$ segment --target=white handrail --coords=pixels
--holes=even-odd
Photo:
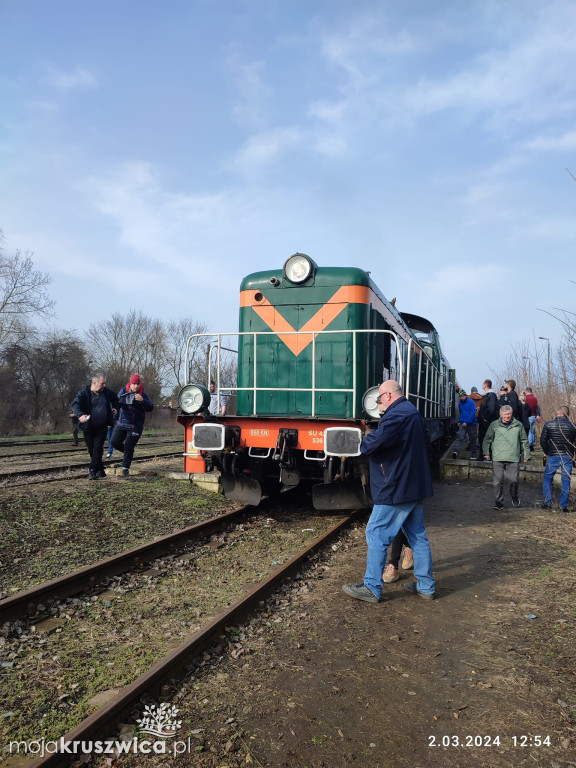
[[[418,404],[423,399],[426,414],[430,411],[430,406],[437,410],[439,405],[434,399],[434,393],[438,391],[440,372],[433,362],[412,338],[408,344],[393,331],[386,329],[354,329],[348,330],[299,331],[254,331],[194,334],[187,339],[184,369],[188,377],[190,345],[194,339],[205,338],[217,341],[209,346],[209,360],[211,360],[213,350],[217,349],[217,389],[220,390],[220,355],[222,349],[234,352],[239,351],[222,346],[222,339],[230,337],[252,337],[253,363],[253,385],[248,387],[226,386],[226,390],[238,392],[249,391],[253,392],[253,415],[257,415],[257,402],[258,392],[286,391],[286,387],[259,387],[257,381],[257,340],[262,337],[306,336],[311,337],[312,351],[312,362],[311,387],[289,388],[293,392],[308,392],[312,394],[311,415],[315,416],[316,393],[340,392],[352,393],[352,402],[356,403],[357,393],[357,338],[359,334],[389,335],[394,340],[396,351],[396,359],[399,370],[398,382],[405,392],[406,397],[416,398]],[[352,334],[352,387],[332,388],[316,388],[316,341],[319,336]],[[418,391],[422,364],[424,360],[426,375],[426,389],[424,393],[410,391],[410,352],[412,347],[420,352],[419,356],[417,389]],[[430,397],[427,391],[430,373],[432,375],[431,390]]]

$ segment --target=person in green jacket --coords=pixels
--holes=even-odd
[[[493,485],[495,496],[494,509],[501,510],[504,506],[504,497],[503,490],[505,482],[510,483],[510,491],[513,507],[520,507],[518,492],[519,468],[520,460],[522,455],[525,464],[530,458],[530,449],[526,432],[521,422],[513,417],[513,410],[511,406],[505,405],[500,408],[500,418],[490,424],[482,445],[482,449],[486,460],[490,461],[490,449],[492,453],[493,477]]]

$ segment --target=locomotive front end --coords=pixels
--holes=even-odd
[[[379,291],[366,271],[353,267],[319,267],[307,254],[297,253],[288,258],[281,269],[252,273],[242,280],[238,332],[197,335],[188,341],[207,345],[206,382],[215,379],[211,391],[201,384],[188,384],[179,395],[181,414],[178,419],[186,428],[185,469],[192,472],[206,460],[206,468],[219,470],[221,486],[226,496],[245,503],[258,504],[263,494],[270,494],[303,485],[311,487],[314,506],[319,509],[347,509],[369,505],[368,464],[359,447],[367,426],[375,426],[379,418],[376,383],[392,378],[406,388],[406,395],[425,413],[443,397],[441,375],[431,356],[425,352],[403,318]],[[234,372],[222,362],[231,353],[236,354]]]
[[[251,274],[241,283],[239,329],[237,334],[217,334],[216,347],[231,345],[230,335],[237,339],[237,377],[234,383],[235,410],[224,415],[210,414],[205,387],[190,385],[180,392],[181,422],[186,426],[190,459],[200,450],[220,473],[225,495],[247,503],[258,503],[261,494],[295,487],[301,484],[321,485],[335,480],[342,484],[355,478],[354,501],[346,500],[344,508],[366,505],[366,475],[358,469],[362,463],[359,447],[363,428],[363,396],[370,379],[370,338],[354,330],[366,330],[370,322],[369,276],[356,268],[321,268],[306,254],[297,253],[288,258],[281,269]]]

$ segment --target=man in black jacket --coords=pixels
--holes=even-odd
[[[479,428],[478,441],[481,449],[488,428],[492,422],[498,419],[499,413],[498,399],[496,394],[492,389],[492,381],[487,379],[483,382],[482,387],[485,393],[480,405],[478,420]]]
[[[540,444],[547,457],[543,483],[544,502],[542,506],[549,509],[552,504],[552,484],[553,478],[557,471],[561,469],[561,491],[559,504],[561,512],[568,512],[570,485],[570,479],[576,451],[576,428],[568,418],[564,407],[558,407],[555,412],[555,418],[545,423],[540,439]]]
[[[113,416],[117,414],[119,406],[118,398],[114,392],[106,387],[106,376],[102,373],[95,373],[92,377],[92,383],[78,392],[72,404],[72,411],[78,419],[78,426],[83,432],[86,445],[91,458],[89,470],[89,479],[97,479],[106,476],[103,465],[102,456],[104,442],[106,438],[108,427],[113,424]]]
[[[505,384],[501,393],[501,397],[499,399],[499,407],[506,405],[511,405],[513,412],[513,417],[522,423],[523,417],[522,406],[515,390],[516,384],[515,380],[510,379],[505,381]]]

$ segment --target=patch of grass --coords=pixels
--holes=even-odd
[[[233,505],[221,496],[189,484],[153,477],[132,483],[102,482],[95,487],[87,480],[73,484],[64,482],[50,485],[4,490],[0,505],[0,527],[3,532],[0,542],[0,575],[6,592],[19,591],[136,546],[140,543],[175,531],[230,509]]]
[[[34,631],[8,635],[4,652],[14,654],[15,667],[3,671],[4,684],[0,692],[0,712],[11,710],[11,716],[0,720],[0,742],[57,738],[72,728],[94,708],[89,702],[96,693],[124,686],[148,669],[199,625],[207,621],[242,594],[247,581],[252,581],[256,570],[274,559],[287,557],[302,546],[302,528],[307,522],[296,519],[289,524],[264,527],[262,517],[257,516],[230,532],[225,547],[215,549],[210,541],[196,546],[192,563],[168,556],[157,563],[159,573],[154,577],[138,572],[125,574],[114,581],[113,594],[107,599],[75,598],[62,605],[58,616],[66,622],[47,636]],[[224,646],[241,648],[245,642],[244,627],[231,627]],[[262,673],[271,679],[279,674],[277,669],[265,666]],[[310,532],[308,541],[318,534]]]

